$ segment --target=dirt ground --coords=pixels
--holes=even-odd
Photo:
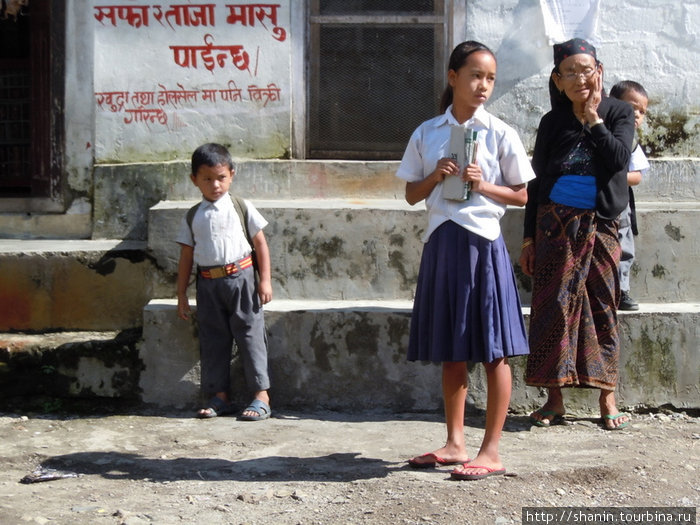
[[[406,466],[406,458],[442,446],[445,435],[441,414],[362,414],[278,412],[267,422],[243,422],[230,417],[201,421],[184,412],[161,414],[135,410],[75,415],[0,412],[0,520],[2,524],[280,524],[438,524],[521,523],[522,507],[697,507],[700,500],[700,418],[697,413],[662,411],[634,415],[633,428],[615,432],[604,431],[593,417],[569,416],[568,424],[545,429],[530,426],[524,413],[509,415],[500,450],[509,475],[478,481],[452,481],[447,467],[417,471]],[[482,438],[483,415],[469,415],[465,434],[473,456]],[[23,477],[41,474],[59,479],[22,484]]]

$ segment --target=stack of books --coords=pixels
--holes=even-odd
[[[461,126],[452,126],[450,140],[449,156],[459,165],[460,170],[458,175],[454,175],[446,176],[443,185],[443,198],[450,200],[465,201],[469,199],[470,195],[470,182],[465,182],[462,178],[462,174],[467,165],[476,162],[476,158],[478,146],[477,137],[477,131],[470,128],[465,128]]]

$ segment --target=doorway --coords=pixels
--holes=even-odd
[[[0,18],[0,198],[37,198],[56,197],[59,191],[62,153],[63,117],[63,93],[62,80],[64,39],[63,34],[63,2],[52,1],[31,1],[17,13]]]

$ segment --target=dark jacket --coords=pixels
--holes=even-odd
[[[596,215],[605,219],[616,219],[628,204],[627,173],[631,155],[631,147],[634,135],[634,113],[630,104],[608,97],[603,97],[598,108],[598,114],[604,121],[604,125],[589,127],[580,123],[575,116],[570,105],[561,105],[549,112],[541,119],[537,134],[532,164],[537,178],[528,183],[528,200],[525,212],[524,237],[535,237],[537,211],[538,205],[547,203],[552,189],[560,174],[560,165],[578,141],[581,134],[586,133],[592,137],[595,150],[594,157],[597,190],[596,203]]]

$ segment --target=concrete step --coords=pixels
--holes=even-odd
[[[30,396],[75,397],[87,398],[96,397],[105,397],[129,400],[138,400],[139,377],[143,366],[139,359],[138,345],[141,340],[141,328],[121,331],[91,332],[64,332],[40,334],[0,333],[0,399]]]
[[[403,411],[441,409],[440,368],[434,365],[407,362],[405,357],[411,312],[411,301],[295,301],[273,300],[266,309],[273,402],[280,408],[324,408],[336,410],[354,410],[371,406]],[[618,399],[621,406],[642,405],[657,406],[668,403],[678,407],[697,407],[700,391],[700,303],[688,304],[645,304],[636,312],[621,312],[620,319],[622,345]],[[193,406],[200,401],[198,347],[194,323],[177,319],[175,300],[152,300],[144,310],[143,342],[138,352],[143,366],[139,384],[143,401],[154,405],[185,407]],[[513,370],[512,406],[527,409],[542,403],[542,394],[538,389],[526,387],[523,381],[525,358],[510,359]],[[597,394],[583,389],[567,392],[567,404],[570,409],[596,410]],[[482,408],[485,400],[485,378],[482,367],[471,370],[469,401]],[[233,395],[237,403],[247,402],[240,361],[234,358],[232,372],[235,384]],[[524,308],[524,314],[527,322],[530,309]]]
[[[111,240],[93,241],[7,240],[0,240],[0,331],[113,330],[142,326],[142,309],[152,297],[170,293],[172,285],[166,285],[154,261],[147,255],[145,242]]]
[[[255,201],[270,199],[278,200],[351,198],[364,199],[403,199],[405,184],[395,176],[399,161],[293,160],[246,160],[238,161],[232,190]],[[198,191],[189,180],[190,167],[187,161],[94,166],[94,215],[93,238],[111,238],[147,240],[149,208],[163,200],[189,200],[198,198]],[[698,202],[700,198],[700,158],[662,158],[650,160],[651,166],[649,174],[635,190],[638,200],[643,201],[673,203],[683,201]],[[4,218],[0,214],[0,231],[5,231],[5,227]]]
[[[404,183],[394,176],[398,164],[394,162],[362,161],[286,160],[246,160],[236,161],[236,172],[232,190],[247,198],[262,199],[272,199],[345,198],[350,197],[396,199],[404,195]],[[147,240],[147,232],[148,209],[162,200],[187,200],[202,197],[189,179],[190,162],[177,161],[164,163],[151,163],[95,166],[95,211],[94,238],[117,238]]]
[[[412,299],[423,246],[420,240],[426,224],[425,210],[422,204],[411,207],[402,199],[296,199],[290,201],[268,200],[252,201],[270,223],[265,231],[271,251],[274,297],[285,299]],[[661,203],[638,202],[639,235],[636,242],[637,254],[631,277],[632,295],[640,302],[679,302],[700,300],[700,288],[697,284],[700,264],[700,248],[697,227],[700,217],[700,204],[693,202]],[[159,266],[172,276],[176,274],[179,246],[173,241],[186,210],[197,201],[164,201],[153,207],[149,215],[149,249]],[[526,305],[530,300],[530,279],[520,272],[518,262],[522,237],[523,208],[510,208],[502,220],[503,231],[519,281],[521,298]]]

